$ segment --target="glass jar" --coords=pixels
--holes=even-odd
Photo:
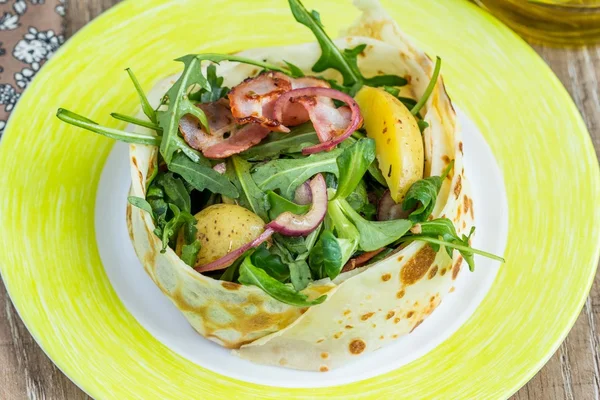
[[[600,0],[473,0],[478,4],[500,19],[522,36],[534,42],[558,45],[581,45],[600,42]]]

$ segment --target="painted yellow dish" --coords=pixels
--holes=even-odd
[[[357,94],[355,99],[359,105],[364,117],[364,127],[367,131],[367,135],[375,140],[379,165],[390,188],[390,194],[397,203],[401,202],[411,185],[423,177],[424,156],[423,141],[416,119],[404,105],[395,97],[381,89],[364,86]]]
[[[357,383],[321,389],[287,389],[250,384],[213,373],[173,353],[143,329],[119,301],[101,265],[94,234],[94,198],[101,170],[113,141],[60,123],[53,115],[59,106],[75,109],[100,123],[108,124],[111,110],[133,113],[139,105],[123,68],[133,67],[146,91],[160,78],[176,71],[181,65],[170,60],[188,52],[232,52],[261,45],[280,45],[314,40],[308,30],[292,21],[286,2],[255,1],[251,9],[242,1],[218,2],[150,0],[124,2],[82,30],[40,72],[13,112],[0,146],[0,269],[11,298],[30,331],[58,366],[93,397],[100,399],[229,398],[243,392],[246,399],[345,398],[361,394],[366,398],[508,398],[529,379],[553,353],[577,318],[593,279],[600,244],[600,178],[598,163],[587,131],[571,99],[547,66],[514,33],[464,0],[383,1],[384,5],[405,31],[417,38],[420,47],[443,58],[445,81],[452,99],[479,125],[504,174],[510,212],[506,260],[489,294],[471,318],[448,340],[423,357],[392,372]],[[307,8],[318,8],[329,32],[333,33],[356,14],[345,0],[324,2],[306,1]]]

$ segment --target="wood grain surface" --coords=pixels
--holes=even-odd
[[[600,399],[600,274],[597,273],[591,292],[575,325],[567,338],[547,364],[529,383],[513,396],[514,400],[538,400],[542,399],[573,400]],[[28,399],[73,400],[90,399],[56,368],[31,337],[8,298],[4,286],[0,285],[0,399],[13,400]],[[557,49],[540,46],[533,46],[547,62],[567,88],[585,119],[598,156],[600,152],[600,46],[572,49]],[[68,4],[66,34],[70,36],[103,11],[119,0],[70,0]]]

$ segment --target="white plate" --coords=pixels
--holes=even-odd
[[[258,384],[286,387],[320,387],[344,384],[365,379],[391,371],[422,356],[451,336],[471,315],[486,295],[494,280],[499,267],[499,263],[476,255],[476,271],[470,274],[467,270],[460,274],[454,285],[456,290],[446,296],[440,306],[414,332],[375,352],[368,354],[345,366],[325,373],[300,371],[254,364],[233,355],[229,351],[204,338],[195,332],[180,312],[154,284],[145,272],[135,253],[128,234],[125,217],[125,210],[130,181],[128,145],[117,142],[106,162],[99,184],[96,201],[95,218],[98,247],[105,270],[116,292],[125,306],[145,329],[165,345],[190,361],[223,375]],[[504,254],[508,225],[508,210],[503,178],[490,149],[477,128],[463,112],[457,110],[463,133],[465,172],[472,185],[476,232],[472,246],[496,254]]]

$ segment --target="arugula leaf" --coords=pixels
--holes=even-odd
[[[143,112],[147,116],[149,120],[155,124],[157,123],[157,117],[155,111],[150,104],[139,82],[130,68],[127,68],[126,70],[132,82],[139,97]]]
[[[468,264],[471,271],[474,271],[474,254],[478,254],[495,260],[504,262],[503,258],[494,255],[480,250],[474,249],[470,246],[469,241],[475,229],[473,226],[468,236],[466,235],[459,236],[456,231],[454,225],[450,219],[446,218],[441,218],[430,221],[423,222],[419,224],[421,231],[418,235],[411,235],[401,239],[400,242],[419,240],[428,242],[434,251],[439,251],[440,245],[444,245],[448,255],[452,258],[454,249],[458,250]]]
[[[180,178],[174,176],[172,172],[159,175],[156,181],[158,185],[162,186],[164,193],[167,197],[167,201],[177,206],[181,211],[191,212],[191,198],[183,182]]]
[[[359,244],[359,248],[364,251],[373,251],[386,246],[394,242],[408,232],[413,225],[410,221],[401,219],[386,221],[367,221],[359,214],[344,200],[335,200],[340,206],[344,213],[356,227],[360,235]]]
[[[214,193],[218,193],[231,198],[239,198],[239,192],[226,176],[220,174],[211,168],[210,164],[206,165],[195,163],[184,154],[178,153],[173,157],[169,166],[169,170],[180,175],[197,190],[201,191],[207,189]]]
[[[285,212],[290,212],[297,215],[301,215],[306,213],[310,209],[310,205],[299,205],[288,200],[279,195],[272,191],[267,191],[267,199],[270,205],[269,214],[270,219],[273,220],[278,216]]]
[[[377,181],[384,186],[387,187],[387,183],[381,171],[380,170],[378,160],[375,158],[370,164],[367,169],[370,175]],[[345,141],[351,143],[355,143],[360,140],[367,138],[363,133],[357,131],[352,134],[352,136]]]
[[[199,240],[196,240],[190,244],[183,244],[182,249],[181,259],[188,265],[192,267],[195,265],[199,252],[201,248],[201,244]]]
[[[258,188],[250,172],[251,164],[239,157],[234,155],[228,161],[227,175],[232,177],[232,181],[240,194],[239,201],[242,206],[252,211],[267,223],[269,221],[267,211],[269,209],[265,193]]]
[[[419,204],[421,205],[407,217],[413,222],[419,222],[426,221],[435,207],[436,201],[443,182],[446,177],[453,167],[455,161],[452,161],[447,167],[441,176],[433,176],[422,179],[412,184],[406,194],[401,207],[406,211],[415,208]]]
[[[410,111],[417,103],[418,102],[414,99],[406,97],[399,96],[398,98]]]
[[[151,205],[157,225],[162,228],[161,222],[166,223],[166,215],[169,209],[168,205],[164,199],[161,198],[157,199],[148,199],[148,203]]]
[[[78,114],[62,108],[59,108],[56,115],[60,120],[74,126],[76,126],[107,137],[127,143],[131,143],[138,144],[158,146],[161,142],[161,137],[150,134],[126,131],[102,126],[87,118]]]
[[[468,244],[468,240],[474,231],[473,227],[468,237],[464,235],[460,241],[461,242],[456,241],[450,242],[443,240],[432,238],[433,237],[419,235],[409,236],[402,238],[401,242],[422,241],[439,246],[442,245],[451,249],[455,249],[459,251],[469,266],[470,271],[474,271],[474,253],[500,262],[505,262],[504,258],[495,255],[484,251],[472,248]]]
[[[131,69],[132,68],[126,68],[126,73],[127,71],[129,77],[133,84],[135,89],[138,94],[142,109],[144,113],[152,123],[156,124],[157,120],[156,117],[156,113],[154,109],[150,104],[139,82]]]
[[[400,92],[400,91],[398,88],[390,86],[385,86],[384,85],[383,90],[395,97],[398,97]],[[415,103],[416,105],[416,102]]]
[[[158,133],[162,133],[162,130],[157,125],[150,121],[146,121],[130,116],[124,114],[116,113],[116,112],[110,114],[113,118],[136,125],[144,127],[155,130]]]
[[[335,237],[331,231],[324,231],[315,245],[310,252],[309,259],[309,265],[315,279],[320,279],[327,276],[332,280],[338,276],[343,266],[342,261],[342,251],[336,237]]]
[[[260,143],[241,153],[240,156],[246,159],[254,161],[264,160],[270,158],[283,154],[296,153],[301,152],[303,148],[320,143],[312,124],[306,123],[293,128],[289,133],[279,132],[272,132],[264,139]]]
[[[167,247],[172,239],[175,238],[182,226],[186,223],[191,223],[195,224],[196,222],[195,218],[189,213],[181,210],[175,205],[169,203],[168,206],[172,213],[173,213],[173,217],[165,224],[162,230],[162,246],[161,253],[165,252]]]
[[[449,243],[457,243],[464,246],[469,247],[468,240],[473,232],[473,229],[465,242],[459,237],[451,220],[447,218],[439,218],[431,221],[426,221],[419,224],[421,231],[420,236],[427,236],[435,238],[440,238]],[[450,258],[453,254],[453,249],[449,247],[446,247],[446,251]],[[430,244],[434,251],[438,251],[440,246],[434,243],[430,243]],[[464,234],[462,238],[465,238]]]
[[[284,60],[285,63],[288,67],[290,72],[289,75],[293,78],[300,78],[305,76],[304,72],[298,67],[295,65],[289,62]]]
[[[266,271],[269,276],[281,282],[285,282],[290,276],[290,271],[287,265],[282,262],[279,256],[270,252],[264,243],[254,251],[250,257],[252,264]]]
[[[436,84],[440,73],[441,67],[441,58],[436,56],[436,61],[433,74],[431,79],[423,95],[414,107],[410,110],[413,115],[417,115],[425,104],[431,95]]]
[[[347,49],[342,52],[334,43],[325,32],[317,11],[308,12],[300,0],[288,0],[293,15],[296,21],[306,26],[312,31],[320,46],[321,50],[321,56],[311,69],[315,72],[322,72],[330,68],[337,70],[342,75],[344,88],[341,88],[347,93],[353,95],[359,90],[362,85],[379,86],[385,85],[396,86],[401,86],[406,84],[407,82],[404,78],[397,76],[386,75],[369,78],[364,77],[358,67],[357,62],[358,55],[365,49],[366,45],[362,44],[352,49]]]
[[[263,270],[254,266],[251,261],[250,257],[245,257],[240,267],[240,273],[239,282],[246,285],[253,285],[258,287],[275,299],[283,303],[299,307],[309,307],[313,305],[321,304],[326,299],[326,295],[320,296],[319,298],[309,301],[307,296],[295,290],[291,287],[278,281],[270,276]]]
[[[335,69],[342,74],[343,80],[345,86],[351,86],[356,83],[360,82],[362,77],[357,67],[353,68],[348,62],[340,50],[335,45],[325,32],[318,13],[310,13],[299,0],[288,0],[291,11],[296,21],[306,26],[312,31],[320,45],[322,53],[318,60],[312,68],[313,72],[321,72],[331,68]]]
[[[201,103],[205,103],[214,102],[224,97],[229,93],[230,89],[226,87],[221,87],[224,79],[223,77],[218,77],[216,73],[216,65],[212,64],[207,67],[206,79],[211,89],[207,91],[205,88],[201,88],[197,92],[190,93],[189,98],[193,101],[198,101]]]
[[[346,59],[352,66],[356,66],[356,69],[362,78],[362,84],[375,87],[386,86],[405,86],[408,82],[405,78],[394,75],[379,75],[369,78],[363,78],[358,67],[358,55],[363,52],[366,47],[366,44],[362,44],[350,49],[345,49],[343,53]],[[356,93],[360,87],[354,90],[356,91],[352,95],[356,94]]]
[[[339,174],[337,191],[334,198],[346,198],[354,191],[366,172],[369,166],[375,159],[375,140],[368,138],[364,138],[344,149],[341,155],[337,157],[336,161],[338,168]]]
[[[129,196],[128,198],[128,202],[132,205],[147,212],[151,215],[154,215],[152,207],[145,199],[138,197],[133,196]]]
[[[292,200],[296,188],[317,173],[328,172],[338,175],[338,168],[336,163],[336,159],[344,149],[339,148],[328,152],[323,152],[297,159],[277,159],[255,167],[252,173],[252,177],[260,189],[265,190],[272,190],[279,189],[284,197]]]
[[[202,61],[211,61],[217,63],[224,61],[234,61],[259,66],[263,68],[288,73],[285,69],[263,62],[234,55],[207,53],[204,54],[187,55],[176,60],[184,63],[184,69],[181,75],[175,83],[166,93],[164,99],[167,104],[167,109],[157,111],[157,121],[159,126],[163,131],[163,139],[160,147],[160,151],[166,163],[170,165],[176,150],[183,150],[190,147],[182,140],[175,140],[179,136],[178,128],[180,119],[186,114],[190,114],[196,117],[204,127],[208,126],[207,118],[203,111],[190,100],[188,93],[191,86],[198,85],[207,92],[212,92],[212,85],[203,74],[201,67]]]

